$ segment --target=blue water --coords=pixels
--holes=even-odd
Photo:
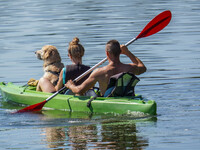
[[[67,54],[68,43],[76,36],[79,37],[86,50],[84,58],[84,64],[92,66],[99,62],[106,56],[104,52],[106,42],[111,39],[117,39],[122,45],[138,35],[143,28],[151,19],[164,10],[171,10],[173,16],[169,25],[159,33],[146,38],[140,39],[129,46],[130,50],[144,62],[147,67],[148,71],[142,75],[138,76],[141,80],[136,88],[136,93],[142,94],[146,98],[155,100],[158,104],[157,117],[143,118],[135,116],[96,115],[64,112],[56,111],[44,111],[39,114],[20,114],[14,115],[9,113],[13,109],[19,108],[2,100],[0,95],[0,149],[102,149],[183,149],[199,149],[200,143],[199,114],[200,116],[200,96],[199,92],[200,86],[200,49],[200,21],[199,17],[200,11],[200,1],[196,0],[171,0],[167,1],[157,0],[126,0],[122,1],[118,0],[104,0],[98,1],[82,0],[64,1],[66,0],[54,1],[41,0],[7,1],[0,0],[0,41],[1,45],[0,52],[0,81],[11,82],[22,85],[26,83],[31,78],[39,79],[43,75],[42,66],[43,62],[36,58],[34,52],[43,46],[49,44],[56,46],[61,54],[64,65],[71,64]],[[125,63],[131,62],[125,56],[120,59]]]

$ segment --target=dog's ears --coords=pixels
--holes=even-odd
[[[55,51],[47,51],[46,53],[45,51],[44,58],[44,59],[48,59],[50,56],[54,56],[55,55]]]

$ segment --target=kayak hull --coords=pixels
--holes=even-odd
[[[98,97],[91,102],[91,106],[87,108],[87,102],[93,97],[83,96],[79,96],[67,95],[59,94],[56,96],[51,100],[46,103],[43,109],[47,109],[48,108],[62,110],[67,111],[82,112],[103,113],[104,113],[127,114],[136,112],[140,112],[146,114],[152,115],[156,115],[157,105],[156,107],[156,102],[153,100],[144,101],[144,100],[141,96],[131,97],[107,97],[109,98],[102,97]],[[16,103],[28,105],[32,105],[43,101],[52,95],[52,93],[48,93],[35,91],[35,87],[26,87],[15,85],[14,84],[10,82],[6,84],[2,82],[0,82],[0,88],[2,97],[4,100],[11,101]]]

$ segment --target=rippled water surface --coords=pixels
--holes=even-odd
[[[79,113],[73,113],[58,111],[46,111],[36,114],[9,114],[12,109],[19,108],[3,101],[0,95],[0,149],[46,149],[50,148],[55,149],[199,149],[200,145],[200,131],[199,127],[200,105],[199,93],[200,85],[200,20],[199,16],[200,12],[200,1],[196,0],[171,0],[167,1],[157,0],[126,0],[122,1],[116,0],[112,0],[90,1],[92,0],[52,1],[42,0],[6,1],[0,0],[0,41],[1,45],[0,52],[0,81],[11,82],[22,85],[26,83],[31,78],[39,79],[43,75],[42,66],[43,62],[36,58],[34,52],[43,46],[49,44],[56,46],[60,53],[64,64],[70,64],[70,60],[67,56],[67,47],[69,42],[73,37],[78,36],[86,50],[83,62],[87,65],[93,66],[106,56],[104,52],[106,42],[111,39],[117,39],[122,45],[138,35],[143,28],[151,19],[164,10],[171,10],[172,14],[172,19],[169,25],[159,33],[146,38],[140,39],[129,46],[130,50],[144,62],[148,70],[147,72],[139,76],[141,80],[136,88],[136,92],[149,99],[153,99],[158,103],[157,117],[143,118],[132,116],[99,115]],[[120,59],[125,63],[131,62],[125,56]]]

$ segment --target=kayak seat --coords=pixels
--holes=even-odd
[[[135,94],[134,89],[136,85],[136,84],[141,80],[134,75],[134,74],[127,72],[124,72],[117,74],[110,77],[109,83],[106,91],[104,95],[104,97],[118,97],[131,96],[135,96]]]

